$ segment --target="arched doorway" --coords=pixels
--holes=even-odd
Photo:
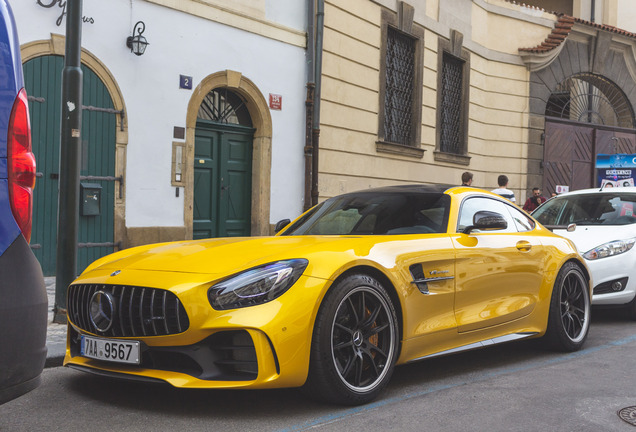
[[[254,130],[246,104],[239,94],[225,87],[220,87],[209,92],[202,102],[198,112],[195,135],[194,162],[193,239],[216,237],[247,236],[251,235],[251,221],[252,145]]]
[[[195,195],[194,181],[195,173],[195,144],[198,136],[204,135],[206,119],[199,118],[203,103],[211,92],[217,89],[221,92],[229,92],[240,99],[243,107],[238,115],[243,116],[247,113],[251,122],[251,185],[249,189],[250,201],[250,235],[268,235],[272,232],[269,219],[270,211],[270,193],[272,126],[272,120],[266,100],[254,83],[239,72],[227,70],[209,75],[195,89],[189,103],[186,122],[185,165],[187,170],[185,174],[186,182],[184,201],[184,215],[186,231],[186,237],[194,237],[194,217]],[[239,120],[239,124],[224,125],[220,122],[211,122],[218,128],[230,127],[235,133],[249,126],[241,125]]]
[[[111,97],[99,77],[88,66],[82,65],[83,78],[81,172],[81,193],[91,197],[93,206],[90,210],[80,202],[80,216],[78,230],[78,242],[77,269],[79,273],[96,259],[113,252],[115,246],[114,237],[114,209],[116,185],[114,180],[104,180],[110,178],[115,180],[115,155],[116,115]],[[64,58],[56,55],[35,57],[24,63],[25,85],[29,99],[32,128],[33,149],[37,162],[37,186],[34,190],[33,231],[31,245],[46,275],[55,275],[56,263],[56,248],[60,140],[61,86]]]
[[[592,187],[596,186],[594,172],[596,156],[600,154],[627,153],[636,152],[636,137],[634,113],[630,101],[620,87],[604,76],[590,73],[579,73],[571,76],[559,83],[548,99],[545,110],[544,163],[543,191],[548,194],[555,192],[557,185],[566,185],[572,190]]]
[[[81,272],[87,264],[105,254],[126,246],[125,209],[125,179],[126,149],[128,134],[123,96],[113,76],[105,65],[88,50],[82,49],[81,57],[84,76],[83,109],[83,146],[81,175],[103,177],[99,173],[108,173],[107,177],[113,177],[120,180],[81,180],[85,182],[95,183],[102,187],[100,215],[82,216],[84,223],[80,225],[79,242],[84,244],[79,249],[77,270]],[[61,106],[59,91],[65,44],[65,37],[52,34],[50,39],[30,42],[21,46],[22,59],[25,70],[25,82],[29,96],[34,149],[46,142],[46,149],[37,151],[38,175],[35,188],[36,200],[34,207],[34,231],[31,242],[46,274],[53,275],[55,271],[57,200],[57,180],[51,177],[58,173],[60,129],[59,111]],[[38,208],[38,194],[47,194],[48,204]],[[91,247],[85,243],[102,243],[99,238],[106,238],[108,246]],[[51,114],[57,119],[50,122],[45,121]],[[105,158],[105,162],[96,163],[98,158]],[[98,147],[108,154],[98,154]],[[33,110],[41,111],[37,114],[38,121]],[[35,87],[39,88],[37,92],[31,90]],[[56,105],[58,113],[54,113]]]

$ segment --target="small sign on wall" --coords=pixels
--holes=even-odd
[[[278,95],[269,93],[269,105],[270,109],[275,110],[282,110],[282,95]]]
[[[557,194],[565,193],[569,192],[569,186],[565,185],[556,185],[555,189]]]
[[[180,75],[179,88],[182,89],[192,89],[192,77],[190,76]]]

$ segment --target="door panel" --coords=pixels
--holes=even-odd
[[[620,153],[631,154],[636,153],[636,132],[628,131],[602,130],[597,130],[596,139],[596,154],[611,154]]]
[[[30,60],[23,65],[25,76],[25,87],[30,98],[29,107],[32,124],[33,151],[36,157],[38,176],[34,193],[32,248],[41,265],[45,275],[54,275],[56,270],[57,218],[61,124],[61,84],[64,59],[60,56],[42,56]],[[81,176],[115,176],[116,115],[111,112],[102,112],[83,109],[82,113]],[[100,215],[79,217],[78,234],[78,243],[114,243],[114,215],[115,185],[114,181],[88,180],[101,186]],[[82,64],[83,80],[83,105],[109,109],[113,108],[112,100],[104,84],[92,70]],[[77,258],[77,269],[78,273],[94,260],[114,251],[113,247],[79,247]]]
[[[556,185],[567,185],[573,190],[591,187],[593,179],[592,165],[593,153],[593,137],[594,129],[589,126],[550,122],[546,121],[544,149],[544,178],[543,189],[545,193],[549,195],[556,192]],[[574,161],[578,161],[574,170]]]
[[[601,128],[597,126],[583,124],[563,123],[546,121],[545,130],[544,155],[544,176],[543,189],[547,195],[555,192],[555,185],[568,185],[571,190],[575,190],[597,186],[595,171],[596,155],[601,154],[630,153],[636,153],[636,132],[618,128]]]
[[[193,238],[223,237],[230,236],[249,236],[251,231],[251,167],[253,130],[249,128],[229,126],[200,121],[197,125],[195,144],[195,171]]]
[[[194,183],[193,231],[193,239],[217,237],[217,219],[213,209],[214,203],[218,198],[218,159],[214,157],[218,152],[218,133],[204,130],[202,131],[197,130],[195,138]]]
[[[460,224],[466,224],[477,210],[495,211],[505,217],[508,223],[508,229],[484,232],[473,231],[469,234],[459,234],[452,238],[456,249],[456,282],[455,313],[459,331],[463,332],[475,330],[509,322],[527,315],[533,310],[538,300],[538,294],[543,276],[544,248],[535,237],[518,232],[505,204],[491,199],[479,198],[469,198],[461,205]]]

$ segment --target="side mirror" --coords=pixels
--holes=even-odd
[[[290,219],[283,219],[276,223],[274,230],[275,234],[279,232],[287,226],[291,222]]]
[[[473,225],[466,227],[463,231],[463,233],[468,234],[473,230],[477,229],[480,230],[498,230],[507,228],[507,222],[501,214],[495,212],[489,211],[479,211],[474,214],[473,219]]]

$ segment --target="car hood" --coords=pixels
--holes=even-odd
[[[582,226],[578,225],[574,231],[569,232],[565,229],[553,229],[554,233],[560,235],[573,241],[580,253],[584,253],[596,247],[608,242],[616,240],[621,240],[636,237],[636,225],[622,225],[604,226],[600,225],[588,226]]]
[[[331,252],[344,252],[352,248],[352,239],[357,251],[365,254],[375,242],[369,238],[357,237],[323,236],[317,237],[305,236],[274,237],[225,238],[187,241],[149,245],[125,250],[105,257],[95,262],[88,268],[87,272],[97,269],[120,270],[126,269],[189,273],[220,274],[229,274],[259,265],[280,260],[298,258],[307,258],[313,254],[327,250]]]

